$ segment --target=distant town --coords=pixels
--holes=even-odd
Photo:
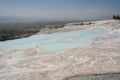
[[[19,23],[15,23],[11,24],[13,23],[9,23],[7,24],[0,24],[0,41],[3,41],[15,39],[26,37],[28,37],[39,32],[44,32],[46,29],[49,30],[60,28],[64,27],[64,25],[62,24],[46,25],[44,23],[44,25],[36,23],[32,24],[33,23],[21,23],[17,24]]]

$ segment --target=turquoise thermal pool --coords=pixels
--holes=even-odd
[[[90,44],[92,40],[99,37],[103,37],[107,36],[107,34],[105,30],[99,28],[95,28],[95,29],[82,30],[76,31],[65,32],[61,33],[45,34],[34,35],[30,37],[26,38],[11,40],[3,42],[0,42],[0,48],[4,49],[8,48],[6,49],[23,49],[35,47],[40,47],[43,52],[50,52],[59,51],[61,50],[74,48],[79,47],[84,47]]]

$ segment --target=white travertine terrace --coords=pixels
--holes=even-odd
[[[76,75],[81,75],[96,74],[109,73],[116,72],[120,72],[120,37],[114,38],[107,36],[109,37],[103,38],[99,38],[94,40],[88,47],[84,47],[82,48],[80,47],[68,50],[65,50],[57,52],[50,54],[43,54],[43,53],[40,48],[36,47],[28,49],[18,50],[6,50],[0,49],[0,80],[62,80],[68,77]],[[94,24],[89,25],[77,26],[70,26],[69,24],[65,27],[56,31],[60,32],[61,31],[68,31],[81,29],[96,28],[100,28],[104,29],[110,33],[110,34],[117,33],[115,32],[120,33],[120,30],[118,29],[112,29],[112,26],[110,25],[120,23],[120,21],[114,20],[106,20],[104,21],[93,21]]]

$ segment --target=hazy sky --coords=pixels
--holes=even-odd
[[[36,17],[34,18],[38,17],[53,18],[62,18],[75,19],[79,19],[94,18],[100,16],[98,17],[106,16],[110,16],[114,14],[119,14],[120,12],[120,0],[0,0],[0,16],[9,16],[26,17]]]

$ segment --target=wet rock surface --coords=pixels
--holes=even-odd
[[[92,75],[82,76],[78,76],[74,77],[76,76],[69,78],[65,79],[68,80],[119,80],[120,78],[120,74],[118,73],[112,73],[114,74],[107,73],[109,74],[97,75]]]

